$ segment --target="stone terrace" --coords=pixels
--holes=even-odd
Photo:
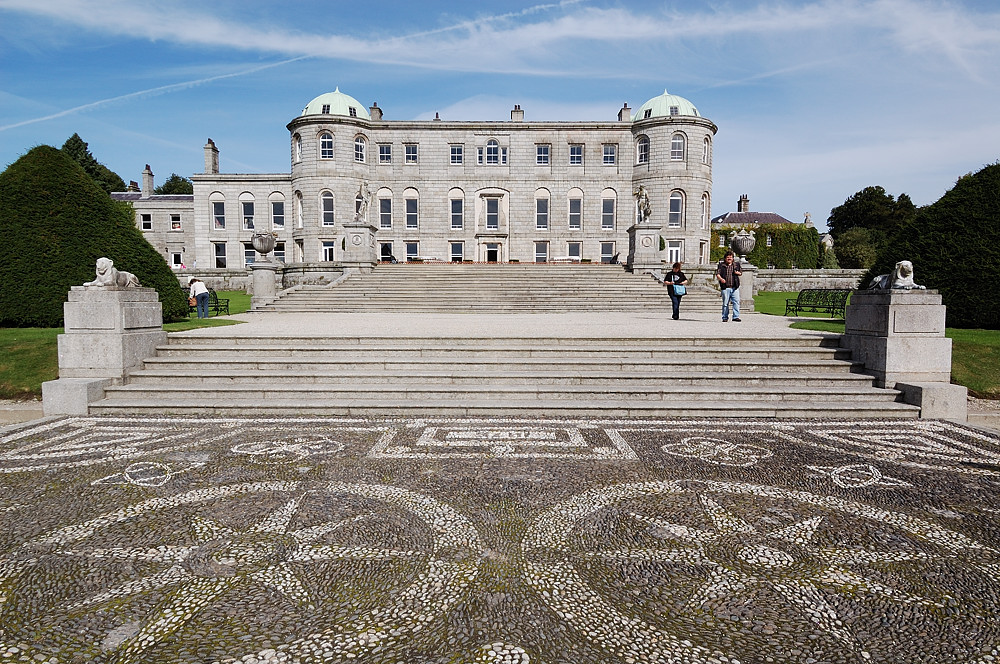
[[[362,662],[422,664],[527,662],[551,664],[967,662],[1000,662],[1000,437],[963,425],[923,420],[522,419],[201,417],[194,411],[188,417],[67,417],[0,429],[0,662],[190,664]]]

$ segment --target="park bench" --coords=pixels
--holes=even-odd
[[[210,317],[214,311],[214,315],[229,315],[229,298],[219,298],[214,290],[210,289],[208,291],[209,298],[208,301],[208,311]],[[198,307],[190,305],[189,310],[191,312],[196,312]]]
[[[786,299],[786,307],[785,316],[796,315],[803,312],[828,313],[836,317],[844,318],[847,301],[852,291],[848,289],[803,289],[795,299]]]

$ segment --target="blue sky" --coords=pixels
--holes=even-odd
[[[187,176],[203,169],[202,147],[209,136],[219,145],[222,172],[288,172],[290,154],[286,126],[313,97],[338,87],[367,106],[375,101],[394,119],[502,120],[520,103],[527,120],[613,120],[624,101],[634,108],[666,89],[687,98],[720,127],[715,142],[713,216],[735,209],[737,197],[748,193],[752,210],[776,212],[798,222],[808,210],[821,228],[831,208],[865,186],[880,184],[895,196],[905,191],[919,205],[935,201],[962,175],[1000,159],[1000,5],[994,0],[865,0],[726,2],[655,2],[647,0],[575,0],[554,3],[385,0],[374,2],[229,0],[154,2],[115,0],[0,0],[0,168],[38,144],[60,145],[77,131],[97,158],[126,180],[137,180],[148,162],[160,183],[172,172]]]

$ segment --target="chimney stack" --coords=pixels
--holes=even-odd
[[[511,112],[511,122],[523,122],[524,118],[524,112],[521,108],[519,104],[516,104]]]
[[[631,121],[631,110],[626,101],[622,108],[619,112],[618,116],[618,120],[623,122],[626,121]]]
[[[377,106],[377,102],[373,102],[372,106],[369,109],[371,120],[376,121],[382,121],[383,117],[382,109]]]
[[[750,212],[749,203],[749,199],[747,194],[743,194],[738,201],[738,205],[737,212]]]
[[[142,181],[141,198],[148,198],[153,194],[154,186],[154,175],[151,170],[150,165],[146,164],[143,172],[142,173]]]
[[[205,174],[219,174],[219,151],[211,138],[208,138],[206,145],[204,146],[205,168]]]

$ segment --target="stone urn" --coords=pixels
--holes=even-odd
[[[274,249],[276,237],[271,233],[255,233],[251,239],[254,249],[264,257],[264,260],[268,260],[267,255],[270,252]]]
[[[756,241],[753,232],[744,229],[738,232],[733,238],[730,245],[734,252],[743,259],[745,260],[747,255],[754,249]]]

